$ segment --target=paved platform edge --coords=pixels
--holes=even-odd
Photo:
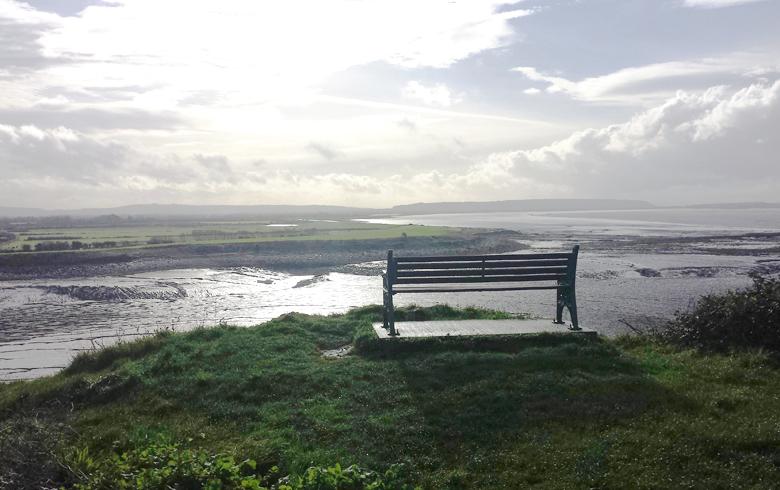
[[[372,323],[372,326],[378,338],[385,340],[409,338],[466,337],[499,336],[521,336],[545,334],[568,335],[576,335],[597,336],[598,334],[595,330],[584,328],[577,330],[571,330],[568,328],[569,324],[559,325],[553,323],[551,319],[542,319],[550,324],[549,328],[526,331],[522,331],[522,323],[537,324],[542,320],[533,318],[532,320],[510,320],[514,323],[518,323],[518,331],[509,332],[505,331],[491,332],[485,331],[473,332],[475,331],[463,332],[448,332],[430,333],[426,335],[413,334],[404,336],[403,331],[405,324],[425,324],[433,326],[437,323],[446,324],[456,324],[460,322],[467,323],[473,322],[475,320],[449,320],[420,322],[416,321],[412,322],[396,322],[396,328],[401,335],[395,336],[390,336],[381,322]],[[494,322],[499,323],[508,322],[508,320],[481,320],[481,322]]]

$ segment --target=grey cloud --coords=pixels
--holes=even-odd
[[[83,108],[69,108],[60,105],[53,104],[49,105],[38,105],[27,108],[0,108],[0,122],[17,126],[26,125],[34,125],[39,127],[50,128],[62,126],[80,130],[103,129],[107,130],[116,129],[175,129],[183,126],[184,122],[179,116],[171,112],[154,112],[138,109],[106,109],[89,107]]]
[[[65,1],[59,0],[26,0],[27,3],[39,10],[55,13],[64,16],[72,16],[76,15],[82,11],[87,7],[91,5],[109,5],[100,1],[86,0],[69,0]]]
[[[178,101],[179,106],[207,106],[218,102],[222,97],[219,91],[213,90],[201,90],[189,94]]]
[[[92,184],[97,184],[110,179],[128,158],[129,152],[126,147],[113,143],[103,143],[63,128],[44,130],[31,126],[16,127],[0,125],[0,168],[5,177],[58,177],[77,182]]]
[[[8,180],[30,180],[55,179],[61,182],[95,187],[121,185],[123,181],[141,179],[156,185],[171,186],[194,183],[207,184],[235,183],[238,179],[228,159],[221,155],[194,155],[188,158],[183,158],[174,154],[160,155],[141,152],[127,145],[115,142],[105,142],[84,133],[65,128],[42,129],[34,126],[16,126],[0,125],[0,173]]]
[[[192,157],[196,162],[210,173],[226,176],[232,175],[233,171],[227,157],[223,155],[207,155],[197,154]]]
[[[50,86],[42,89],[41,94],[46,97],[55,97],[62,96],[73,102],[90,103],[106,102],[127,101],[131,100],[139,95],[161,86],[159,85],[123,85],[125,86],[104,87],[96,86],[78,87]]]
[[[321,156],[327,160],[333,160],[343,155],[342,153],[328,145],[321,143],[315,142],[311,142],[305,147],[309,150]]]
[[[416,124],[408,118],[404,118],[400,120],[395,123],[400,127],[408,130],[411,132],[416,132],[418,128]]]
[[[24,24],[5,18],[0,18],[0,77],[5,71],[5,77],[14,74],[35,70],[63,62],[63,60],[48,58],[43,55],[38,41],[40,37],[49,27],[43,24]]]

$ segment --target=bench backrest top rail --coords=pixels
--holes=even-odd
[[[421,262],[417,263],[408,262],[396,264],[396,269],[401,270],[436,269],[460,269],[505,268],[534,268],[542,266],[561,266],[566,267],[568,264],[568,259],[553,259],[549,260],[534,260],[520,261],[516,260],[508,261],[480,261],[458,262],[431,262],[425,263]]]
[[[515,260],[535,260],[558,259],[567,259],[571,257],[573,253],[559,253],[510,254],[494,255],[474,255],[452,256],[422,256],[414,257],[410,256],[406,257],[393,257],[394,261],[399,263],[420,262],[426,263],[431,262],[463,262],[484,261],[488,262]]]

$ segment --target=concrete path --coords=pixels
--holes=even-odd
[[[551,319],[510,319],[508,320],[468,320],[418,321],[396,322],[396,329],[400,335],[396,337],[390,337],[387,330],[383,327],[382,323],[373,323],[374,329],[380,339],[423,337],[471,336],[504,335],[516,335],[550,333],[557,333],[579,335],[596,335],[595,330],[583,329],[576,331],[569,330],[567,325],[554,324]]]

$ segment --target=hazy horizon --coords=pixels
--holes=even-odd
[[[354,2],[349,0],[287,3],[120,0],[0,0],[0,207],[59,209],[105,208],[142,203],[201,205],[334,205],[375,209],[422,202],[465,202],[549,198],[601,198],[646,200],[661,206],[737,202],[778,202],[780,141],[780,2],[765,0],[527,0]]]
[[[201,205],[193,204],[149,203],[123,205],[110,207],[64,208],[41,208],[0,206],[0,219],[29,217],[34,218],[43,218],[69,216],[76,218],[93,218],[113,214],[136,217],[195,217],[218,216],[254,217],[263,216],[281,218],[285,216],[323,216],[340,217],[370,216],[362,212],[373,213],[377,215],[393,215],[404,216],[438,214],[503,213],[607,212],[631,211],[706,210],[759,211],[780,208],[780,202],[737,202],[699,203],[687,205],[661,205],[643,200],[593,199],[528,199],[521,200],[437,202],[423,202],[402,204],[386,207],[376,207],[321,205],[308,203],[290,204],[249,204],[243,205],[209,204]]]

